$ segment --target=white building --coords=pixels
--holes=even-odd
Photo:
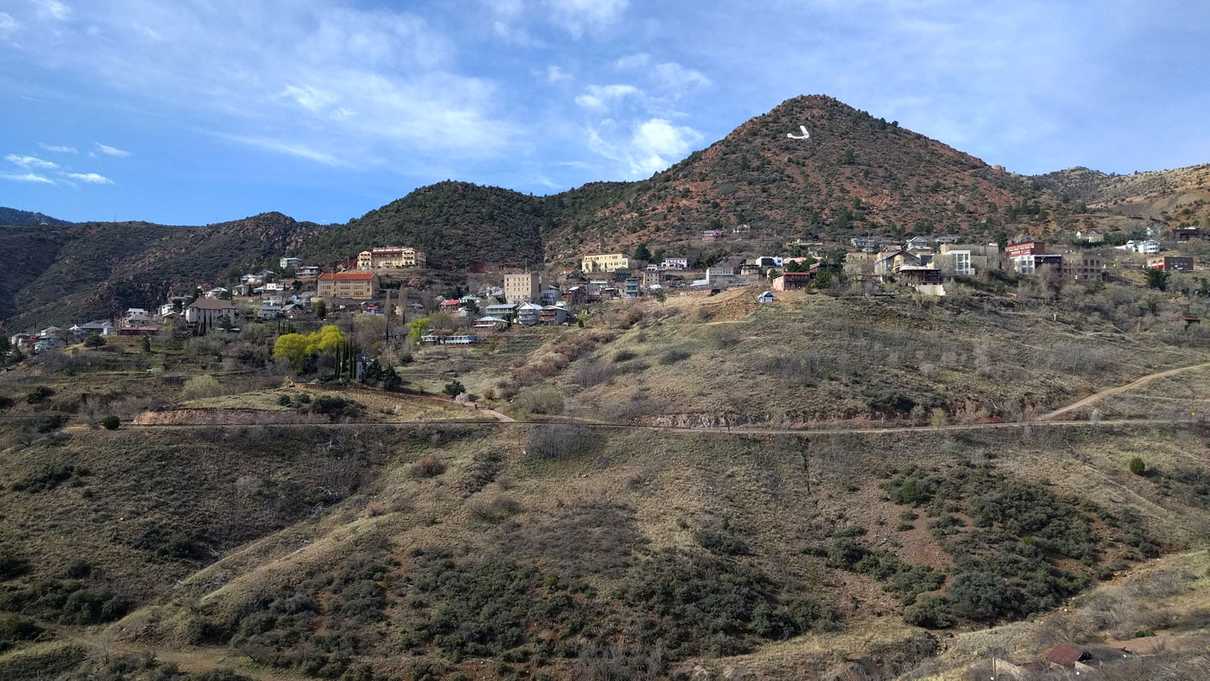
[[[302,259],[298,257],[281,257],[278,264],[282,270],[293,269],[297,270],[302,264]]]
[[[686,258],[670,257],[665,257],[660,265],[661,268],[671,270],[684,270],[688,269],[688,262]]]

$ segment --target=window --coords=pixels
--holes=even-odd
[[[974,271],[971,265],[971,255],[969,251],[952,251],[954,263],[954,270],[956,274],[966,276],[973,275]]]

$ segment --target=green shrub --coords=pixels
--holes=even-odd
[[[635,352],[627,350],[622,350],[617,352],[613,355],[612,360],[615,363],[622,363],[633,359],[638,356]]]
[[[44,630],[30,619],[9,613],[1,613],[0,618],[0,651],[7,644],[36,639]]]
[[[11,580],[29,573],[31,568],[30,562],[26,559],[12,554],[6,549],[4,553],[0,553],[0,581],[6,581]]]
[[[455,397],[467,391],[461,382],[455,379],[447,383],[443,388],[443,392],[450,397]]]
[[[115,415],[107,415],[100,420],[100,424],[107,430],[117,430],[121,424],[119,417]]]
[[[284,407],[288,407],[292,406],[293,402],[289,395],[281,395],[278,399],[278,405]]]
[[[12,398],[0,396],[0,412],[6,411],[14,406],[15,402]]]
[[[692,355],[688,351],[672,349],[667,351],[660,356],[659,363],[663,365],[672,365],[688,359]]]
[[[54,390],[45,386],[37,386],[27,394],[26,399],[27,403],[32,404],[40,404],[46,402],[49,398],[55,394]]]
[[[1145,462],[1141,458],[1136,456],[1131,459],[1129,463],[1129,469],[1132,474],[1139,476],[1144,476],[1147,472],[1147,467]]]
[[[87,468],[69,464],[56,463],[58,464],[49,464],[13,483],[12,490],[33,493],[49,491],[68,481],[79,482],[81,478],[91,474]]]
[[[586,454],[595,449],[599,443],[599,439],[593,430],[582,426],[558,424],[535,426],[528,431],[526,451],[528,455],[541,459],[552,460],[566,459]]]
[[[84,339],[83,344],[85,347],[92,348],[98,348],[106,345],[106,340],[103,336],[96,334],[90,334]]]

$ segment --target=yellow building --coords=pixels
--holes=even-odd
[[[630,266],[629,258],[623,254],[609,254],[589,255],[582,258],[581,270],[586,273],[591,272],[611,272],[619,270],[627,270]]]
[[[423,251],[410,247],[382,247],[360,252],[357,259],[357,269],[363,270],[423,268],[426,263],[426,257]]]
[[[345,272],[325,273],[319,276],[317,291],[318,296],[322,298],[341,298],[355,300],[369,300],[377,296],[378,290],[378,277],[374,272]]]

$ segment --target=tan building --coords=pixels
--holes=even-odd
[[[609,254],[589,255],[582,258],[581,270],[586,273],[591,272],[610,272],[629,269],[630,265],[629,258],[623,254]]]
[[[423,251],[410,247],[391,247],[374,248],[359,253],[357,259],[357,270],[396,269],[423,268],[426,263],[426,257]]]
[[[511,304],[518,304],[534,302],[539,298],[540,293],[539,289],[540,279],[539,273],[535,272],[505,274],[503,286],[506,301]]]
[[[378,278],[376,273],[360,271],[325,273],[319,276],[317,293],[320,298],[342,298],[354,300],[367,300],[376,297],[378,292]]]

